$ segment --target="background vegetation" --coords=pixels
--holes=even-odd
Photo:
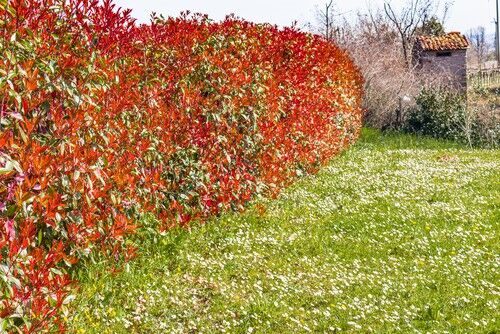
[[[411,132],[434,137],[455,140],[471,146],[500,147],[500,114],[493,100],[493,95],[486,90],[470,93],[468,101],[464,93],[444,88],[423,89],[416,100],[416,106],[409,110],[406,121],[405,130]]]
[[[413,50],[417,37],[423,35],[439,36],[446,33],[446,17],[453,4],[447,1],[408,0],[399,8],[394,8],[388,0],[382,7],[369,6],[357,13],[356,21],[349,20],[336,10],[336,1],[328,0],[325,7],[317,9],[318,17],[317,31],[327,39],[338,43],[347,50],[359,67],[365,80],[363,106],[366,112],[365,123],[370,126],[384,130],[403,130],[433,136],[439,138],[455,139],[470,145],[489,147],[499,147],[500,107],[495,100],[498,96],[498,86],[492,85],[499,74],[495,72],[476,75],[477,70],[484,70],[493,66],[490,60],[493,53],[483,27],[477,27],[466,33],[470,43],[468,53],[469,91],[456,87],[453,80],[453,73],[437,69],[433,72],[422,72],[413,60]]]

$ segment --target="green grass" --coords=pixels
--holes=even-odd
[[[164,235],[154,235],[141,245],[141,256],[127,265],[127,269],[119,274],[109,274],[109,262],[104,261],[87,267],[81,274],[84,278],[69,321],[77,333],[305,333],[309,332],[396,333],[495,333],[499,332],[500,280],[499,226],[500,218],[500,150],[470,150],[453,143],[396,134],[382,134],[372,130],[364,130],[362,139],[354,147],[335,159],[317,175],[304,178],[288,189],[277,200],[260,200],[244,214],[228,214],[190,230],[174,230]]]

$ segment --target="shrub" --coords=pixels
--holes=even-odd
[[[0,92],[0,275],[1,299],[0,324],[2,330],[27,332],[63,330],[66,306],[71,300],[70,290],[72,267],[98,250],[120,259],[134,254],[127,236],[135,232],[137,217],[146,212],[154,213],[162,222],[162,229],[215,215],[226,209],[240,209],[256,194],[274,195],[304,172],[313,172],[322,164],[356,139],[361,125],[361,77],[346,53],[324,39],[288,28],[282,30],[266,25],[257,25],[230,17],[217,24],[202,16],[156,19],[149,25],[136,25],[127,11],[118,11],[110,0],[2,0],[0,4]]]
[[[500,131],[497,113],[492,110],[488,110],[469,103],[465,94],[448,88],[423,88],[416,100],[416,107],[411,110],[408,116],[406,127],[408,131],[430,136],[458,141],[473,146],[489,146],[494,147],[499,145]]]
[[[500,147],[500,88],[493,88],[491,89],[478,89],[472,90],[469,94],[469,101],[468,110],[473,113],[475,121],[475,126],[472,138],[475,144],[486,147],[496,148]]]
[[[409,131],[432,136],[439,138],[443,138],[455,140],[463,139],[463,133],[461,129],[462,122],[465,120],[466,110],[466,104],[463,94],[446,89],[441,89],[424,88],[416,99],[416,107],[409,113],[407,122]]]

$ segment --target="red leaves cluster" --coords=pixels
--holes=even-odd
[[[72,266],[97,249],[118,257],[131,253],[125,250],[125,238],[136,230],[140,215],[150,211],[163,221],[163,228],[207,217],[228,209],[240,209],[257,193],[273,195],[300,175],[311,172],[356,139],[361,123],[361,76],[345,52],[317,36],[266,25],[257,25],[230,17],[217,24],[202,16],[186,16],[175,19],[154,19],[150,25],[137,26],[126,11],[118,11],[110,0],[10,0],[0,3],[0,253],[0,321],[5,321],[8,331],[18,327],[25,332],[64,328],[61,316],[68,296]]]

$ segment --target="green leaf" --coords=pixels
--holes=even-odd
[[[63,275],[62,271],[56,268],[50,268],[50,271],[55,274],[60,276],[64,276]]]
[[[63,301],[63,305],[66,305],[70,303],[75,300],[76,296],[74,295],[68,295]]]
[[[9,162],[8,160],[3,168],[0,168],[0,175],[7,174],[11,173],[14,169],[14,165],[12,161],[10,159]]]
[[[42,229],[39,229],[38,234],[38,245],[41,245],[43,240],[43,233]]]

